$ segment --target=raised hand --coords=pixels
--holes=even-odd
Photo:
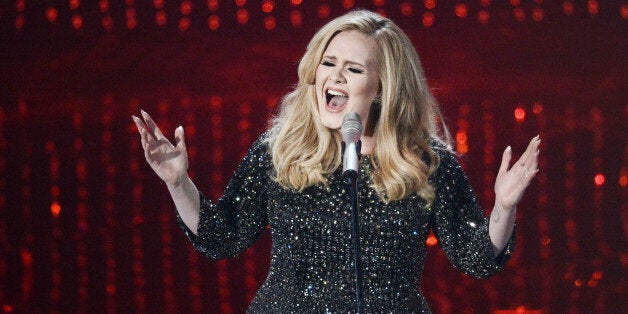
[[[532,138],[526,150],[510,169],[508,169],[512,156],[512,151],[510,146],[504,151],[499,171],[496,180],[494,189],[496,194],[495,203],[500,209],[507,212],[515,209],[517,205],[530,183],[537,173],[540,138],[538,135]]]
[[[175,131],[175,144],[173,145],[163,134],[149,114],[142,110],[141,113],[143,120],[133,115],[132,118],[137,127],[140,134],[141,142],[145,155],[145,159],[158,176],[169,186],[177,186],[183,182],[187,177],[188,159],[184,136],[184,132],[183,127],[179,126]]]

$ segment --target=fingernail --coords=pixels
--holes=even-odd
[[[142,115],[146,115],[146,112],[142,109],[140,109]]]
[[[505,149],[508,151],[511,151],[511,146],[509,146]]]

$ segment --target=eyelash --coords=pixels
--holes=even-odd
[[[355,68],[349,68],[348,70],[353,73],[358,74],[363,74],[364,72],[363,70]],[[331,62],[327,61],[323,61],[321,64],[324,66],[331,67],[336,65]]]

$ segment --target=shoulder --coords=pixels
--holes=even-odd
[[[269,135],[269,131],[266,131],[260,135],[251,145],[244,159],[254,162],[258,162],[265,163],[271,161],[271,156],[269,152],[269,140],[268,142]]]
[[[446,177],[455,177],[464,174],[458,158],[458,154],[453,150],[449,144],[437,139],[431,138],[429,143],[432,150],[435,154],[437,158],[436,170],[431,174],[431,180],[437,182],[442,181]]]
[[[447,164],[453,163],[458,164],[457,159],[457,153],[453,149],[449,143],[447,143],[440,139],[432,137],[429,141],[429,145],[430,147],[437,157],[438,161],[438,166],[444,163]]]

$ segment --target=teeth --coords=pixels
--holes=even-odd
[[[333,90],[328,90],[327,93],[334,96],[348,97],[347,95],[341,92]]]

